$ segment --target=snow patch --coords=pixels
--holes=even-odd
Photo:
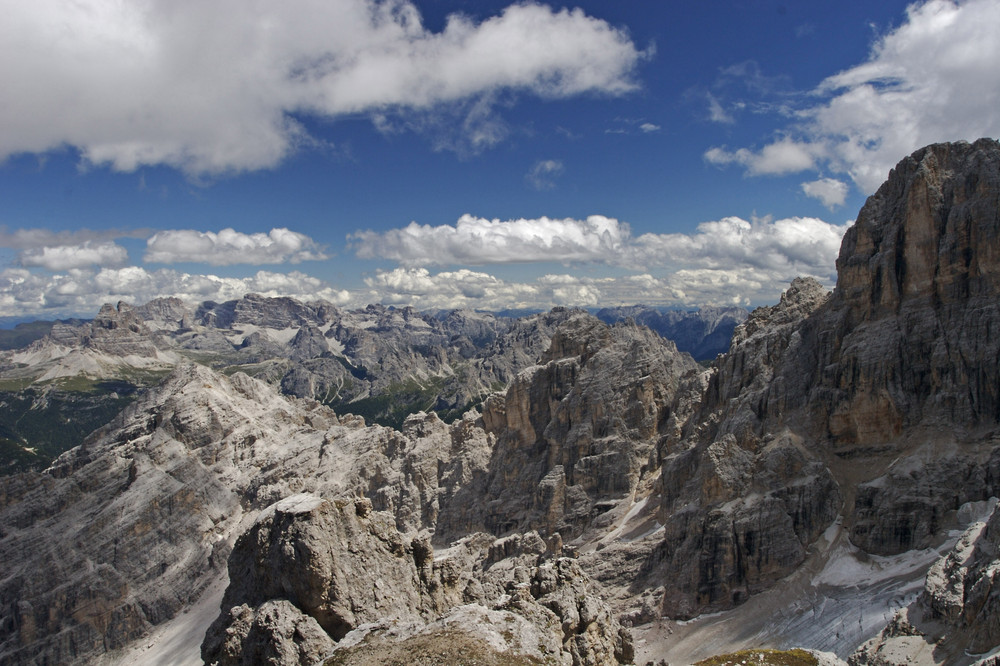
[[[274,505],[275,510],[284,513],[296,514],[303,513],[308,513],[314,510],[324,502],[323,498],[307,493],[301,493],[287,497],[281,500]]]

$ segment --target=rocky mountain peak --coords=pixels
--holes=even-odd
[[[731,344],[735,347],[757,333],[789,324],[797,324],[824,303],[829,296],[829,292],[815,279],[810,277],[800,277],[794,279],[787,290],[783,292],[777,305],[760,307],[753,311],[744,323],[736,327]]]
[[[1000,289],[1000,143],[987,138],[971,143],[936,144],[917,151],[897,164],[884,185],[864,205],[854,226],[846,232],[838,262],[839,280],[828,309],[807,331],[817,351],[814,388],[831,407],[828,428],[841,445],[864,445],[897,437],[908,426],[918,424],[995,424],[1000,418],[1000,370],[995,363],[1000,346],[992,329],[1000,316],[997,300]]]
[[[854,226],[846,233],[838,260],[838,298],[851,308],[853,322],[901,313],[906,304],[933,301],[945,306],[983,293],[996,293],[1000,269],[1000,142],[990,139],[981,139],[972,144],[964,142],[936,144],[918,150],[898,164],[878,191],[865,203]]]

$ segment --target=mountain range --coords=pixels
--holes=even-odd
[[[0,660],[6,663],[456,663],[474,653],[485,664],[683,664],[746,647],[808,648],[818,664],[996,664],[1000,650],[1000,515],[995,510],[1000,483],[1000,142],[985,140],[928,146],[901,160],[844,236],[832,293],[810,278],[795,278],[776,304],[749,313],[703,310],[698,322],[669,324],[696,334],[685,346],[704,358],[731,321],[728,349],[706,366],[659,333],[675,315],[638,308],[590,313],[565,308],[517,319],[476,312],[427,313],[376,306],[348,313],[326,304],[254,296],[192,308],[175,299],[104,307],[92,321],[54,323],[46,336],[0,357],[0,384],[9,421],[0,432],[12,461],[0,484]],[[68,424],[94,426],[93,433],[71,435]],[[16,429],[33,419],[47,428]]]

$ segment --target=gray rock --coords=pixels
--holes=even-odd
[[[972,663],[971,655],[986,654],[1000,645],[1000,572],[1000,514],[993,499],[989,504],[991,510],[986,520],[973,523],[965,532],[951,551],[932,565],[927,574],[925,584],[918,599],[898,612],[879,635],[860,646],[850,657],[851,666],[874,665],[894,666],[898,664],[926,663],[931,664]]]

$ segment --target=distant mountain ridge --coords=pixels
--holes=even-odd
[[[728,349],[734,329],[748,317],[749,311],[745,308],[735,306],[721,307],[704,307],[693,311],[668,308],[656,308],[644,305],[634,305],[600,309],[594,314],[605,323],[613,323],[631,318],[638,324],[646,326],[675,343],[680,351],[690,353],[697,361],[711,360]]]
[[[29,341],[0,356],[0,390],[57,391],[74,388],[63,402],[71,406],[87,402],[122,406],[117,397],[154,384],[185,358],[231,372],[239,370],[278,385],[287,394],[315,399],[341,410],[363,415],[370,422],[399,427],[407,415],[419,410],[434,411],[450,421],[508,383],[522,368],[532,365],[548,344],[553,329],[573,311],[562,309],[515,318],[468,310],[421,312],[412,309],[371,305],[359,311],[342,310],[324,301],[308,302],[250,294],[223,304],[209,301],[192,308],[177,298],[162,298],[137,306],[124,303],[104,306],[93,319],[48,322],[23,340]],[[30,424],[35,413],[12,403],[6,431],[0,430],[0,457],[14,468],[47,466],[51,455],[80,442],[78,430],[62,426],[75,419],[65,412],[48,422],[46,441],[34,443],[17,424]],[[714,349],[742,311],[708,309],[694,313],[663,313],[639,305],[627,312],[661,327],[667,321],[694,349]],[[114,383],[116,396],[107,402],[101,394],[108,381]],[[621,318],[608,310],[604,319],[616,321]],[[103,424],[85,420],[92,427]]]

